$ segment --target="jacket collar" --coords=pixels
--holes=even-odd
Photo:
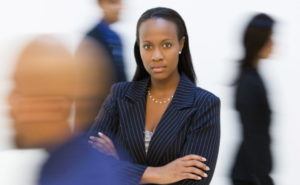
[[[178,110],[189,107],[192,107],[194,100],[195,96],[195,92],[194,90],[196,87],[194,83],[184,74],[182,74],[177,88],[172,101],[174,105],[178,108]],[[141,101],[145,101],[145,97],[147,92],[147,88],[148,88],[150,83],[150,79],[149,77],[139,81],[134,81],[132,86],[130,87],[125,96],[130,99],[134,102]]]

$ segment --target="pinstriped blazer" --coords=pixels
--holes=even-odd
[[[142,165],[144,168],[140,166],[133,170],[139,174],[145,170],[145,166],[162,166],[180,157],[190,154],[197,154],[208,159],[206,163],[210,168],[208,172],[208,177],[199,181],[191,180],[184,180],[174,184],[209,184],[213,175],[218,155],[220,136],[220,99],[208,91],[195,86],[184,74],[180,77],[180,81],[173,98],[161,119],[154,133],[150,142],[147,155],[146,156],[144,141],[145,119],[146,99],[147,89],[149,85],[149,79],[145,79],[140,81],[116,83],[113,87],[110,94],[105,101],[91,129],[95,133],[100,131],[112,138],[116,146],[126,150],[132,159],[132,162]]]

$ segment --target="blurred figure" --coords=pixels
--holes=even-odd
[[[274,184],[270,174],[272,167],[271,153],[270,144],[271,140],[269,132],[271,121],[271,110],[267,95],[267,92],[263,81],[258,71],[260,60],[268,58],[272,51],[273,44],[272,39],[273,29],[275,21],[268,15],[261,13],[256,15],[252,18],[247,26],[243,36],[244,58],[240,62],[240,72],[236,82],[235,102],[235,106],[239,114],[243,130],[242,135],[242,141],[234,163],[231,175],[232,181],[234,185],[272,185]]]
[[[103,102],[106,97],[113,82],[112,68],[109,63],[110,61],[104,48],[102,47],[92,39],[87,38],[82,41],[75,55],[76,64],[77,64],[78,73],[75,77],[77,81],[76,89],[77,95],[76,94],[75,113],[75,118],[74,131],[80,131],[84,132],[89,128],[91,123],[93,123],[96,116]]]
[[[107,78],[104,74],[102,78],[99,78],[98,84],[102,85],[104,79],[106,80],[105,84],[109,86],[107,89],[109,89],[113,82],[121,82],[127,80],[125,72],[125,68],[123,56],[123,50],[121,40],[117,33],[110,28],[110,25],[118,21],[121,8],[121,0],[97,0],[99,6],[103,12],[103,17],[99,24],[98,24],[88,32],[85,40],[92,40],[96,43],[92,44],[98,47],[91,47],[94,49],[90,52],[86,43],[86,42],[81,43],[79,47],[76,55],[82,55],[82,53],[86,57],[95,62],[99,61],[103,63],[105,57],[105,61],[110,67],[110,71],[101,71],[102,73],[107,74]],[[100,109],[102,103],[109,91],[102,91],[97,95],[93,96],[94,101],[89,101],[90,103],[93,102],[92,108],[88,112],[84,111],[80,107],[84,106],[81,100],[76,100],[75,126],[75,130],[87,130],[91,125]],[[83,122],[79,119],[84,115],[92,121],[87,122]]]
[[[128,181],[133,182],[135,178],[139,179],[139,174],[134,174],[133,179],[126,176],[122,170],[126,168],[126,164],[121,164],[113,158],[99,153],[92,149],[87,142],[87,138],[81,135],[80,132],[72,133],[70,125],[70,117],[72,110],[72,104],[74,99],[86,100],[81,109],[87,112],[93,104],[89,102],[95,94],[99,94],[99,87],[104,88],[106,87],[94,83],[104,74],[98,71],[101,67],[105,69],[105,65],[100,66],[81,55],[81,58],[74,60],[67,49],[58,41],[51,37],[41,37],[34,40],[26,46],[19,57],[13,78],[15,83],[15,87],[9,98],[10,102],[11,114],[15,131],[15,140],[18,147],[23,148],[45,148],[49,153],[49,157],[42,167],[38,185],[80,185],[84,184],[89,185],[126,184]],[[88,121],[89,117],[82,117],[81,121]],[[91,44],[87,44],[89,51],[93,50]],[[124,176],[121,182],[120,174]]]
[[[70,114],[74,90],[74,80],[75,70],[71,55],[65,47],[60,43],[49,37],[38,38],[27,45],[23,50],[19,56],[13,78],[15,84],[13,92],[10,95],[11,115],[13,119],[13,125],[16,133],[15,137],[17,146],[22,148],[26,148],[46,146],[49,149],[66,140],[71,137],[71,131],[68,119]]]
[[[118,21],[120,12],[122,7],[121,0],[97,0],[99,6],[102,10],[103,14],[103,17],[99,24],[98,24],[87,33],[87,36],[95,40],[99,45],[103,46],[110,58],[114,74],[114,81],[117,82],[127,81],[123,56],[123,47],[120,38],[117,33],[110,28],[110,25]]]

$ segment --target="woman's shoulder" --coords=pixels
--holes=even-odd
[[[112,89],[116,90],[122,88],[126,88],[132,85],[134,83],[132,82],[117,82],[112,85]]]
[[[134,82],[116,82],[118,83],[114,83],[111,88],[110,93],[112,93],[114,95],[121,96],[125,94],[127,93],[125,92],[129,91],[127,90],[131,88],[132,85],[133,87]]]
[[[200,87],[196,87],[195,90],[195,104],[199,106],[200,105],[206,104],[209,103],[220,103],[220,98],[218,96],[211,92],[207,90]]]
[[[118,82],[113,84],[111,88],[110,93],[111,94],[118,97],[122,97],[128,94],[136,93],[143,90],[147,84],[147,81],[145,80],[141,80],[141,81],[123,82]]]

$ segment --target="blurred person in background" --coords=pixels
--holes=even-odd
[[[15,131],[15,143],[20,148],[43,148],[47,150],[49,155],[40,172],[38,185],[106,185],[133,184],[139,180],[142,174],[132,173],[127,169],[127,163],[121,163],[113,158],[99,153],[91,148],[87,142],[87,138],[78,131],[73,132],[71,124],[72,106],[74,99],[81,99],[84,111],[88,112],[93,106],[93,102],[88,102],[93,100],[94,94],[98,94],[108,86],[98,85],[99,78],[103,78],[107,79],[106,73],[102,73],[98,69],[107,70],[105,62],[101,63],[93,61],[91,55],[92,51],[99,48],[91,42],[86,41],[86,49],[82,49],[80,54],[74,59],[62,43],[54,38],[49,36],[43,36],[35,39],[24,48],[19,56],[13,76],[14,84],[14,88],[9,97],[10,109],[10,113],[13,120],[13,127]],[[90,121],[90,116],[81,118],[82,121]]]
[[[88,129],[94,121],[97,114],[112,85],[113,81],[112,67],[110,64],[111,60],[104,48],[98,43],[94,40],[89,38],[85,38],[80,44],[76,52],[74,57],[78,64],[81,64],[82,70],[78,70],[82,73],[76,76],[77,80],[77,95],[75,101],[75,116],[74,131],[87,131]],[[91,89],[95,89],[92,92]]]
[[[102,55],[97,54],[97,50],[93,50],[90,56],[86,56],[90,58],[95,61],[99,60],[103,61],[102,57],[106,57],[107,65],[111,67],[109,71],[111,78],[109,79],[101,78],[98,83],[100,86],[104,79],[108,82],[110,80],[110,85],[115,82],[127,81],[123,53],[123,48],[121,40],[118,34],[110,28],[110,25],[118,21],[120,12],[122,7],[121,0],[97,0],[98,5],[102,10],[103,16],[99,24],[98,24],[87,33],[87,39],[94,40],[95,44],[98,45],[99,51]],[[109,91],[105,91],[103,90],[98,96],[94,95],[94,108],[89,110],[89,112],[86,112],[81,109],[82,105],[82,100],[76,100],[75,126],[74,130],[80,130],[84,129],[86,130],[90,127],[96,116],[100,108],[102,103]],[[91,121],[89,122],[83,122],[79,119],[83,116],[89,116]],[[79,47],[77,52],[81,53],[82,47],[86,51],[86,44],[84,41]],[[87,55],[90,53],[88,52],[83,52]],[[101,72],[107,73],[107,71],[103,71]]]
[[[87,33],[87,36],[93,39],[98,43],[105,49],[107,53],[110,58],[110,61],[112,65],[113,70],[112,71],[114,75],[114,81],[117,82],[127,81],[127,77],[126,77],[124,60],[123,53],[123,48],[121,40],[118,34],[110,28],[110,25],[117,22],[119,20],[119,16],[122,8],[122,0],[97,0],[99,6],[102,10],[103,16],[99,24],[98,24]]]
[[[128,160],[119,153],[120,148],[127,150],[132,162],[141,165],[136,169],[143,173],[140,183],[145,184],[189,184],[208,185],[212,179],[218,155],[220,135],[220,99],[213,94],[196,86],[196,80],[189,47],[189,39],[184,20],[177,12],[170,8],[151,8],[143,13],[138,21],[136,29],[136,40],[134,48],[134,52],[137,65],[136,73],[132,82],[115,83],[112,88],[111,92],[105,101],[91,130],[90,144],[101,152],[122,160]]]
[[[267,95],[267,91],[258,69],[261,59],[265,59],[269,57],[272,52],[273,43],[272,39],[273,29],[275,21],[268,15],[263,13],[261,13],[254,16],[247,25],[243,37],[244,57],[240,60],[239,73],[238,77],[235,83],[236,87],[235,92],[235,107],[238,112],[242,127],[242,139],[231,173],[231,178],[234,185],[272,185],[274,184],[270,174],[272,167],[271,149],[270,148],[271,140],[269,132],[271,124],[271,109]]]

